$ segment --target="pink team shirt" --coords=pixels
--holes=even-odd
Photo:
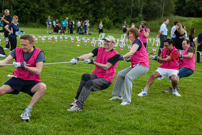
[[[92,73],[92,74],[96,74],[97,78],[103,78],[107,80],[112,83],[113,79],[114,78],[117,65],[118,62],[116,62],[113,66],[106,70],[103,69],[97,66],[95,66],[95,70]],[[96,59],[96,62],[103,64],[106,64],[110,58],[114,57],[115,55],[119,54],[118,52],[114,50],[112,51],[106,51],[104,47],[98,47],[98,51]]]
[[[144,36],[144,32],[142,32],[144,31],[140,32],[139,38],[143,43],[147,43],[147,37]],[[150,33],[150,29],[148,28],[146,28],[146,32]]]
[[[25,61],[23,55],[23,51],[21,47],[20,48],[16,48],[15,51],[16,62],[26,62],[26,64],[29,64],[33,66],[31,67],[36,67],[36,60],[38,55],[41,51],[40,49],[36,48],[35,49],[32,55],[28,61]],[[25,69],[21,68],[16,68],[18,69],[14,71],[13,74],[14,75],[24,80],[30,80],[37,81],[41,82],[40,77],[40,75],[36,75],[31,73]]]

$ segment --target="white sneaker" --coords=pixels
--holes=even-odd
[[[6,50],[10,48],[6,48],[5,46],[4,50]]]
[[[70,104],[70,106],[73,106],[77,104],[75,103],[79,100],[75,99],[73,103]]]
[[[147,92],[142,91],[142,92],[136,95],[140,96],[147,96]]]
[[[129,105],[131,103],[123,101],[122,101],[121,105]]]
[[[122,97],[120,96],[114,96],[108,100],[114,100],[119,99],[117,100],[122,100]]]
[[[66,111],[82,111],[82,109],[78,107],[76,103],[74,103],[76,104]]]
[[[173,92],[173,95],[180,97],[181,95],[176,91],[177,92]]]
[[[22,114],[20,115],[23,121],[24,120],[28,122],[30,121],[31,114],[29,113],[31,112],[29,112],[25,110],[24,110]]]

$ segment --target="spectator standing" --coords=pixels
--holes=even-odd
[[[11,23],[12,21],[12,16],[10,14],[8,9],[5,9],[4,12],[5,15],[1,18],[2,23],[3,21],[3,25],[4,35],[5,39],[8,39],[8,32],[9,31],[5,30],[5,26]],[[4,49],[9,49],[9,42],[5,42],[7,43]]]
[[[133,22],[131,25],[131,28],[135,28],[135,24]]]
[[[66,19],[63,19],[62,23],[61,21],[62,29],[61,33],[65,34],[66,33],[66,29],[67,23]]]
[[[195,34],[194,36],[195,32],[195,28],[193,26],[190,30],[189,41],[190,39],[190,47],[191,45],[194,49],[195,47],[195,42],[194,44],[195,40],[194,42]]]
[[[147,25],[146,21],[142,21],[140,25],[139,30],[140,33],[139,38],[143,43],[147,51],[148,46],[147,41],[147,37],[148,37],[150,33],[150,29],[146,27],[148,26]]]
[[[175,41],[176,35],[173,35],[174,32],[176,28],[176,23],[177,25],[178,21],[174,21],[174,25],[171,29],[171,37],[173,41],[173,45],[175,46]]]
[[[56,24],[56,19],[54,19],[53,22],[53,32],[55,32]]]
[[[10,51],[11,51],[16,48],[17,44],[17,37],[19,29],[18,18],[18,16],[14,15],[13,18],[13,22],[5,26],[5,31],[6,29],[9,33],[8,32],[9,39],[10,44],[11,42],[11,47]]]
[[[68,28],[68,17],[66,17],[66,21],[67,23],[66,28],[66,32]],[[68,32],[69,34],[69,31]]]
[[[73,34],[73,20],[71,19],[69,23],[70,33],[71,34]]]
[[[98,34],[103,33],[103,24],[101,20],[98,27],[99,31],[97,32],[100,33]]]
[[[160,38],[160,46],[158,54],[158,57],[161,53],[161,49],[164,48],[164,41],[167,37],[168,31],[167,25],[169,24],[169,19],[165,19],[163,23],[160,28],[158,38]]]
[[[127,23],[126,22],[125,20],[124,23],[122,26],[123,30],[123,34],[125,34],[127,31],[128,26],[129,27]]]
[[[181,24],[179,23],[177,23],[176,26],[176,28],[173,34],[174,35],[176,35],[174,46],[177,48],[175,49],[183,50],[182,46],[182,42],[185,38],[183,37],[185,37],[185,33],[184,29],[183,29]]]
[[[81,23],[80,20],[78,20],[77,25],[77,29],[76,33],[79,34],[80,32]]]
[[[187,33],[186,28],[183,24],[182,27],[184,29],[185,33],[185,38],[184,36],[185,40],[187,37]]]
[[[202,53],[201,50],[202,52],[202,31],[198,36],[196,41],[198,46],[197,49],[197,63],[200,63],[200,53]]]
[[[51,20],[49,15],[47,21],[46,19],[47,29],[47,33],[51,34]]]

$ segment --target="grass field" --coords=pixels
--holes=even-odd
[[[202,96],[201,90],[202,86],[201,79],[202,73],[201,68],[201,64],[196,64],[196,68],[194,74],[187,78],[182,78],[179,84],[181,97],[174,96],[170,93],[161,92],[172,84],[166,78],[161,81],[155,80],[153,85],[150,88],[146,97],[138,97],[137,94],[144,88],[147,81],[151,74],[156,70],[159,65],[157,62],[150,60],[150,69],[148,73],[135,80],[133,84],[132,101],[131,105],[123,106],[120,105],[121,101],[108,101],[112,96],[112,92],[116,76],[111,86],[107,90],[91,93],[86,101],[82,112],[69,112],[66,110],[70,108],[70,103],[72,103],[79,85],[80,80],[82,73],[90,73],[94,70],[94,65],[87,65],[84,63],[79,63],[75,65],[67,64],[43,66],[43,70],[41,74],[41,79],[47,86],[47,90],[41,101],[35,105],[31,112],[32,117],[29,123],[21,121],[20,115],[27,106],[31,99],[28,95],[21,93],[18,95],[3,95],[0,99],[0,135],[39,135],[43,134],[50,135],[86,135],[90,134],[95,135],[137,135],[191,135],[200,135],[202,132],[202,110],[201,106],[202,102],[201,98]],[[86,47],[82,41],[78,47],[75,39],[73,44],[68,37],[68,42],[58,40],[56,43],[54,37],[50,43],[46,40],[43,44],[41,40],[36,44],[34,45],[45,52],[46,63],[68,61],[73,58],[82,54],[91,52],[94,49],[89,42]],[[2,84],[9,79],[7,75],[12,73],[15,68],[13,67],[2,67],[0,71],[1,78],[0,80],[0,84]],[[28,34],[41,34],[46,35],[46,28],[22,28]],[[117,67],[116,74],[130,65],[131,64],[124,61],[119,61]],[[124,47],[123,52],[118,46],[116,49],[120,54],[124,54],[128,52],[128,48]],[[121,38],[121,32],[115,33],[106,33],[114,36],[117,38]],[[95,30],[91,36],[84,35],[86,37],[99,37]],[[3,39],[0,45],[4,47],[5,42]],[[20,47],[20,43],[18,38],[18,47]],[[149,47],[149,52],[153,51]],[[9,54],[8,50],[6,50],[6,54]],[[73,34],[74,37],[79,35]]]

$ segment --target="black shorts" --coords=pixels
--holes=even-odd
[[[99,29],[99,33],[103,33],[103,29]]]
[[[123,30],[123,33],[126,33],[127,31],[127,29],[125,27]]]
[[[62,27],[62,30],[66,30],[66,27]]]
[[[16,89],[14,91],[9,94],[19,94],[20,91],[28,94],[31,96],[35,95],[33,94],[35,93],[31,93],[31,89],[38,83],[41,83],[37,81],[28,80],[24,80],[19,78],[11,78],[11,79],[4,83],[4,85],[9,85],[11,88]]]

